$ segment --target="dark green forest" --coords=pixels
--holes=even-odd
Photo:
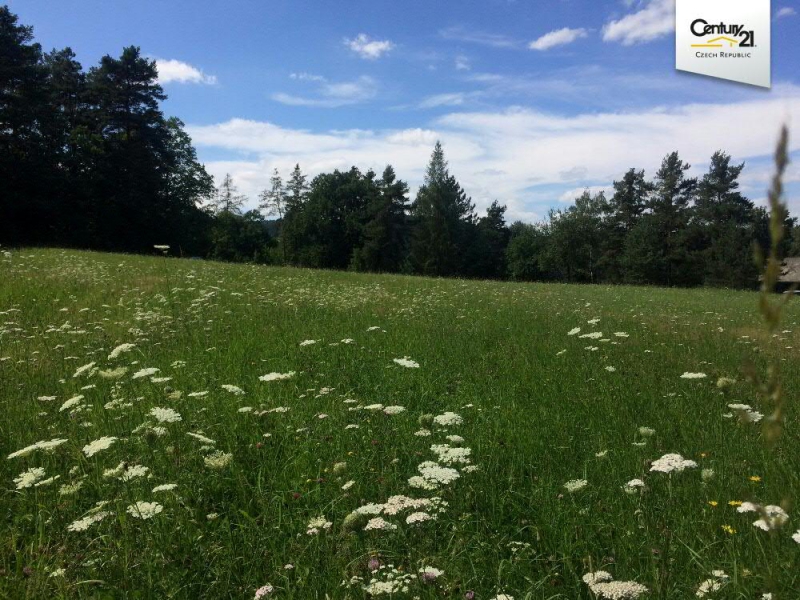
[[[309,180],[298,165],[284,179],[276,170],[259,198],[258,210],[244,210],[248,202],[229,175],[216,185],[201,163],[180,119],[163,115],[160,104],[167,98],[158,82],[157,65],[134,46],[124,48],[118,57],[107,55],[86,72],[70,48],[46,52],[34,40],[32,28],[19,23],[7,7],[0,7],[0,244],[7,246],[52,246],[141,253],[154,253],[154,245],[170,245],[170,254],[233,261],[363,271],[499,279],[696,286],[755,287],[759,270],[754,260],[754,247],[769,242],[768,213],[740,193],[738,180],[744,168],[722,150],[712,155],[708,171],[699,178],[687,177],[689,166],[675,151],[667,154],[654,176],[633,167],[613,184],[613,195],[583,193],[568,209],[552,211],[541,224],[507,223],[501,199],[494,201],[483,216],[476,213],[474,203],[449,169],[441,144],[435,144],[423,183],[412,201],[407,184],[388,165],[381,174],[356,169],[321,174]],[[788,218],[784,255],[800,255],[800,229]]]

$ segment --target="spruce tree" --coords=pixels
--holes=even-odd
[[[408,185],[401,180],[397,180],[394,170],[389,164],[378,181],[376,190],[366,208],[363,236],[364,240],[362,247],[358,248],[353,258],[353,267],[358,270],[377,272],[397,272],[402,270],[407,251],[409,223],[408,218]]]
[[[463,258],[470,242],[471,229],[475,222],[474,205],[454,177],[449,173],[441,143],[437,141],[428,166],[423,183],[412,206],[413,228],[411,251],[411,261],[417,271],[424,274],[442,276],[462,273],[465,265]]]
[[[243,206],[246,200],[246,196],[239,194],[237,186],[234,183],[231,175],[226,173],[216,192],[212,205],[212,211],[218,215],[222,213],[233,214],[241,214]]]

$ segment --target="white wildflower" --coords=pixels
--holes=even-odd
[[[306,535],[316,535],[322,530],[328,531],[332,526],[332,522],[326,520],[325,515],[313,518],[309,521],[307,527]]]
[[[574,493],[583,489],[588,486],[588,481],[584,479],[578,479],[572,480],[566,482],[563,487],[570,493]]]
[[[154,375],[160,371],[160,369],[152,367],[148,368],[142,369],[133,374],[132,379],[138,379]]]
[[[243,395],[245,394],[244,390],[237,386],[229,384],[222,384],[221,387],[225,390],[235,395]]]
[[[64,402],[59,409],[59,413],[77,406],[84,397],[83,395],[77,395],[69,399]]]
[[[788,522],[789,516],[780,506],[772,505],[767,505],[760,510],[761,518],[754,522],[753,525],[754,526],[765,531],[770,531],[778,529]]]
[[[187,436],[188,435],[192,437],[205,444],[214,445],[217,443],[213,440],[205,436],[198,433],[191,432],[187,432]]]
[[[165,491],[171,491],[177,488],[177,484],[171,483],[166,484],[162,484],[157,486],[152,489],[152,493],[155,493]]]
[[[55,448],[68,441],[67,439],[52,439],[48,441],[41,441],[14,452],[8,455],[7,459],[26,456],[38,450],[43,450],[49,452],[53,451]]]
[[[412,525],[420,523],[434,519],[435,518],[428,513],[423,511],[420,511],[409,514],[406,518],[406,524]]]
[[[286,373],[281,373],[275,372],[260,376],[258,380],[265,382],[280,381],[289,379],[295,376],[295,371],[291,371]]]
[[[72,377],[76,378],[80,376],[94,367],[96,363],[95,362],[91,362],[89,363],[84,365],[78,368],[75,372]]]
[[[685,379],[700,379],[705,378],[708,376],[704,373],[700,373],[684,372],[680,377],[680,378]]]
[[[181,415],[176,411],[170,408],[153,407],[148,413],[160,423],[172,423],[181,421],[182,419]]]
[[[406,357],[393,359],[393,362],[403,367],[408,368],[418,368],[421,366],[417,362],[410,359],[407,355]]]
[[[445,412],[444,414],[438,415],[434,417],[433,422],[438,425],[443,427],[461,425],[463,422],[463,418],[459,415],[455,413],[451,412]]]
[[[140,501],[127,507],[126,512],[139,519],[146,520],[151,518],[163,511],[163,506],[155,502],[148,502]]]
[[[681,472],[688,468],[697,468],[697,462],[684,458],[679,454],[671,453],[663,456],[652,463],[650,471],[655,472],[669,473],[674,472]]]
[[[33,487],[36,483],[44,478],[46,469],[38,467],[34,467],[25,471],[15,478],[14,481],[17,490]]]
[[[219,470],[223,469],[233,460],[233,453],[225,453],[221,451],[217,451],[203,458],[206,466],[212,469]]]
[[[127,467],[124,471],[119,477],[120,481],[126,482],[136,478],[143,477],[149,472],[149,468],[145,466],[141,465],[134,465]]]
[[[390,523],[381,517],[374,517],[368,521],[364,528],[365,531],[378,530],[397,530],[397,525]]]
[[[95,512],[73,522],[67,527],[67,530],[73,532],[78,532],[87,530],[92,525],[101,521],[112,513],[108,511],[98,511],[100,512]]]
[[[637,478],[629,481],[623,486],[623,490],[628,494],[635,494],[644,489],[645,488],[645,484],[643,480]]]
[[[131,343],[123,343],[114,348],[108,356],[108,360],[113,360],[117,358],[122,354],[130,351],[135,348],[135,344]]]
[[[583,334],[579,336],[579,338],[586,339],[599,339],[603,337],[603,333],[601,332],[591,332],[589,333]]]
[[[91,442],[82,449],[87,458],[103,450],[107,449],[119,439],[117,437],[109,436],[105,436]]]

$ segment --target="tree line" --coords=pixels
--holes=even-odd
[[[70,48],[45,52],[7,7],[0,9],[0,240],[5,245],[45,245],[151,253],[154,245],[169,244],[175,253],[218,259],[361,271],[522,280],[635,283],[681,286],[707,285],[752,287],[758,277],[751,246],[768,241],[768,213],[740,194],[738,180],[743,168],[722,151],[713,154],[708,172],[698,179],[686,176],[689,166],[674,152],[666,156],[654,177],[648,180],[643,170],[630,169],[613,187],[613,194],[584,192],[569,208],[551,211],[541,224],[506,223],[506,207],[495,200],[482,216],[450,170],[440,143],[436,143],[422,184],[412,202],[408,186],[388,165],[380,175],[357,169],[320,174],[309,181],[298,164],[285,180],[276,169],[259,199],[258,210],[245,210],[249,200],[239,193],[229,174],[217,186],[200,162],[180,119],[165,116],[159,107],[166,97],[158,81],[157,65],[133,46],[124,48],[119,57],[105,56],[86,72]],[[783,249],[786,254],[800,255],[800,231],[795,226]]]

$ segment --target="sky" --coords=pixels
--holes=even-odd
[[[70,46],[87,70],[107,54],[118,57],[124,46],[135,45],[159,66],[159,80],[168,96],[162,110],[183,120],[203,163],[218,182],[229,172],[252,208],[276,167],[285,178],[297,162],[308,175],[356,166],[381,172],[387,163],[417,191],[436,139],[442,142],[450,168],[481,212],[495,199],[508,206],[507,219],[535,222],[546,217],[550,208],[566,208],[583,189],[606,190],[631,167],[642,168],[652,177],[665,154],[677,150],[696,176],[703,173],[712,154],[720,148],[747,165],[741,179],[743,192],[763,204],[771,172],[771,157],[781,122],[793,125],[787,199],[793,214],[800,214],[800,26],[798,0],[772,0],[772,90],[674,71],[674,0],[348,0],[344,2],[293,0],[212,2],[207,0],[84,0],[10,0],[9,6],[46,50]]]

